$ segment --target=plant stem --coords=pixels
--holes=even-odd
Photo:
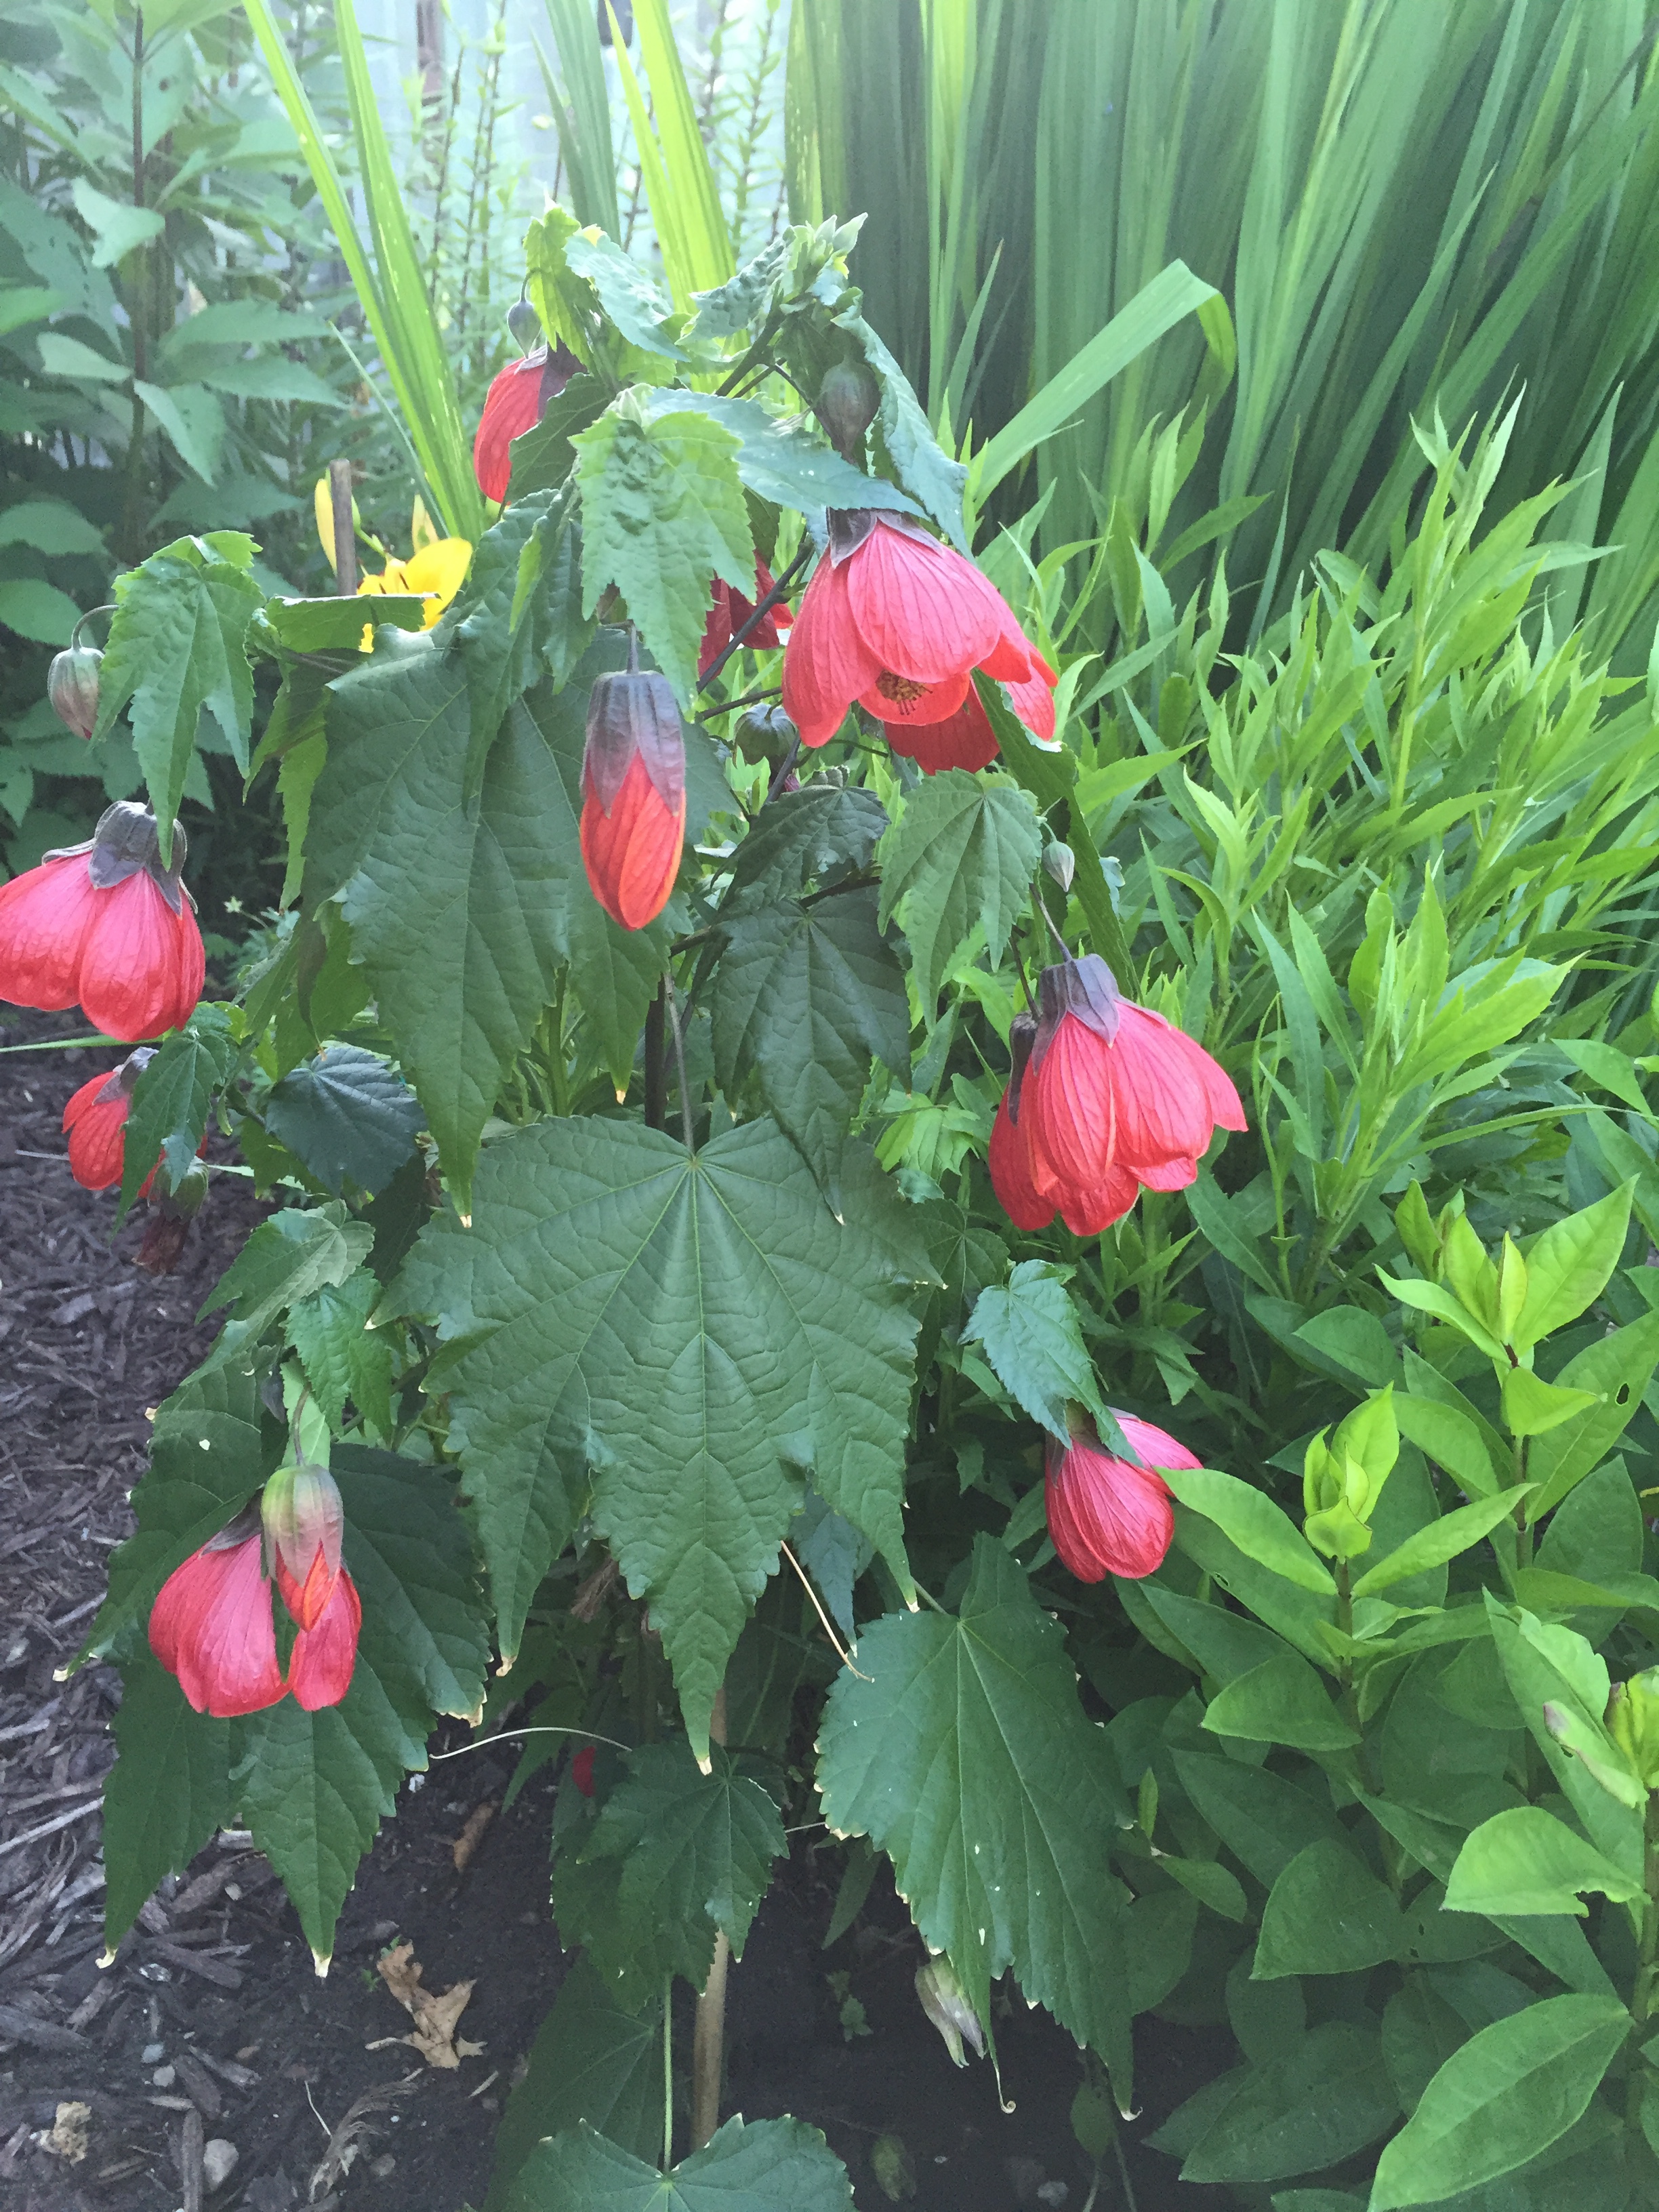
[[[336,458],[329,463],[329,483],[336,564],[336,592],[338,596],[354,596],[357,592],[358,577],[353,513],[352,468],[349,458]]]
[[[648,1128],[665,1129],[666,1118],[666,977],[647,1012],[644,1035],[644,1121]]]
[[[672,2072],[672,2014],[673,1978],[671,1972],[665,1980],[663,2000],[663,2144],[662,2164],[665,2172],[672,2167],[673,2143],[673,2092]]]
[[[718,1929],[708,1980],[697,2000],[694,2033],[691,2148],[700,2149],[711,2139],[718,2125],[723,2068],[724,2017],[730,1946],[724,1929]],[[716,1695],[709,1724],[710,1742],[724,1746],[726,1739],[726,1689],[723,1682]]]
[[[701,691],[716,681],[726,664],[758,623],[785,595],[791,583],[812,554],[812,541],[809,534],[783,573],[757,604],[752,614],[733,635],[732,640],[700,680],[696,688]]]
[[[672,1037],[681,1106],[683,1140],[689,1156],[695,1158],[694,1118],[687,1074],[684,1042],[673,981],[671,974],[664,978],[666,1012]]]

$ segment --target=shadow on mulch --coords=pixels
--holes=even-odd
[[[101,1666],[57,1684],[101,1595],[107,1553],[132,1527],[126,1494],[143,1470],[152,1409],[204,1356],[217,1328],[195,1315],[262,1211],[243,1177],[218,1172],[175,1274],[158,1280],[134,1270],[143,1208],[112,1239],[116,1196],[82,1192],[68,1174],[59,1121],[64,1100],[107,1059],[75,1047],[0,1059],[0,2212],[456,2212],[483,2202],[495,2120],[563,1972],[547,1903],[547,1841],[555,1769],[544,1769],[457,1875],[453,1844],[472,1812],[501,1801],[512,1754],[488,1750],[410,1778],[347,1900],[330,1977],[319,1982],[287,1899],[245,1836],[227,1835],[149,1902],[112,1967],[103,1971],[99,1802],[119,1680]],[[920,1951],[889,1884],[831,1954],[819,1948],[835,1887],[804,1837],[766,1903],[732,1979],[727,2111],[753,2119],[792,2112],[820,2125],[848,2166],[864,2212],[889,2203],[871,2160],[882,2135],[902,2138],[906,2167],[895,2182],[919,2212],[1085,2212],[1092,2175],[1068,2123],[1080,2072],[1070,2039],[1019,2002],[995,2023],[1011,2114],[1000,2112],[988,2065],[952,2069],[911,1988]],[[397,2039],[410,2026],[374,1969],[395,1936],[411,1940],[430,1990],[477,1979],[458,2033],[484,2048],[453,2071],[430,2069]],[[1145,2021],[1138,2034],[1143,2136],[1222,2063],[1209,2038]],[[1139,2212],[1198,2212],[1229,2193],[1176,2185],[1172,2161],[1130,2146]],[[79,1018],[11,1015],[0,1045],[76,1035]],[[871,2031],[847,2039],[829,1971],[846,1973]],[[1109,2166],[1094,2203],[1099,2212],[1124,2212],[1122,2183]],[[690,1993],[682,1992],[677,2052],[690,2054]]]

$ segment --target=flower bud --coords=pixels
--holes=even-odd
[[[752,763],[764,760],[775,767],[781,763],[798,738],[795,725],[779,706],[751,708],[740,717],[734,729],[734,742],[744,758]]]
[[[1042,852],[1042,863],[1044,872],[1065,892],[1070,891],[1075,872],[1075,858],[1071,847],[1057,841],[1049,843]]]
[[[831,367],[822,380],[815,410],[838,450],[847,458],[854,458],[861,451],[863,438],[878,411],[882,393],[874,373],[866,362],[846,361]]]
[[[267,1547],[284,1604],[301,1629],[314,1627],[326,1608],[340,1574],[343,1513],[338,1488],[328,1469],[302,1461],[278,1469],[265,1485],[261,1507]]]
[[[102,654],[96,647],[73,646],[53,657],[47,675],[47,696],[52,708],[64,725],[83,740],[91,739],[96,720],[100,692],[100,673]]]
[[[509,309],[507,319],[509,333],[522,353],[526,355],[543,339],[542,325],[538,312],[527,299],[521,298]]]
[[[154,1210],[133,1264],[143,1270],[157,1276],[171,1273],[179,1263],[187,1237],[190,1223],[200,1210],[208,1191],[208,1175],[205,1163],[198,1157],[191,1161],[175,1182],[170,1182],[165,1156],[154,1172],[151,1190]]]
[[[1546,1701],[1541,1707],[1541,1717],[1549,1735],[1566,1753],[1578,1759],[1599,1784],[1618,1801],[1635,1811],[1643,1809],[1648,1794],[1622,1746],[1604,1728],[1554,1701]],[[1609,1705],[1609,1728],[1612,1723],[1613,1705],[1619,1697],[1616,1690]]]
[[[985,2043],[982,2027],[947,1958],[942,1954],[927,1960],[915,1974],[915,1988],[925,2013],[940,2033],[957,2067],[965,2064],[963,2048],[964,2039],[977,2056],[984,2056]]]

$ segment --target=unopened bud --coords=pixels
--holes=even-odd
[[[534,347],[542,342],[543,333],[540,317],[536,308],[527,299],[521,298],[509,309],[507,319],[509,332],[522,354],[527,355]]]
[[[301,1627],[313,1627],[325,1608],[341,1571],[343,1511],[337,1484],[326,1468],[303,1462],[280,1468],[266,1483],[260,1504],[268,1553],[288,1609]]]
[[[799,737],[795,724],[781,707],[750,708],[740,717],[734,730],[734,741],[741,755],[750,763],[764,760],[775,767],[781,764]]]
[[[822,380],[815,410],[838,450],[849,459],[861,453],[863,438],[879,408],[881,394],[877,377],[866,362],[848,361],[833,366]]]
[[[96,647],[73,646],[56,655],[50,665],[47,678],[47,699],[60,721],[83,741],[91,739],[96,720],[100,694],[100,674],[102,654]]]
[[[1605,1723],[1613,1741],[1623,1752],[1645,1789],[1659,1788],[1659,1670],[1658,1667],[1612,1687]]]
[[[1069,845],[1056,841],[1049,843],[1042,854],[1042,864],[1045,873],[1066,892],[1069,893],[1075,872],[1075,857]]]
[[[915,1989],[924,2010],[945,2042],[954,2063],[961,2068],[965,2063],[963,2047],[964,2039],[977,2056],[984,2056],[985,2043],[982,2027],[947,1959],[942,1955],[927,1960],[915,1975]]]

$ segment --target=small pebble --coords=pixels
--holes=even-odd
[[[378,2179],[384,2179],[389,2177],[395,2169],[397,2161],[393,2154],[387,2153],[376,2157],[370,2164],[368,2169],[371,2176]]]
[[[161,2062],[164,2056],[164,2045],[160,2042],[153,2042],[145,2045],[142,2052],[142,2063],[147,2065],[154,2065]]]
[[[158,2089],[167,2089],[172,2087],[176,2077],[176,2069],[170,2063],[157,2067],[151,2076],[153,2084]]]
[[[239,2161],[238,2148],[228,2139],[214,2138],[204,2143],[203,2154],[203,2171],[205,2187],[210,2192],[222,2187],[230,2176]]]

